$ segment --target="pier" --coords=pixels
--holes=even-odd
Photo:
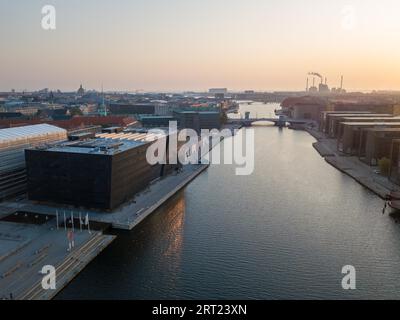
[[[51,203],[41,203],[29,200],[24,196],[8,201],[3,202],[0,207],[0,240],[5,244],[0,250],[0,299],[33,300],[44,300],[51,299],[60,291],[78,274],[84,269],[86,265],[113,241],[117,237],[103,233],[111,229],[120,230],[132,230],[157,209],[209,167],[209,164],[192,164],[184,166],[177,171],[154,181],[149,186],[122,205],[111,211],[96,209],[86,209]],[[41,271],[45,265],[55,266],[57,285],[56,290],[45,290],[42,286],[42,280],[44,276]],[[74,234],[75,246],[71,252],[67,251],[69,243],[67,235],[73,226],[69,221],[73,219],[75,226]],[[80,219],[87,216],[94,231],[85,227],[81,231],[80,224]],[[227,128],[240,128],[240,125],[232,125]]]
[[[4,245],[0,250],[0,299],[33,300],[46,300],[51,299],[60,291],[78,274],[85,268],[87,264],[112,242],[117,237],[110,235],[106,235],[101,231],[79,230],[79,212],[83,217],[88,213],[91,225],[97,224],[120,230],[131,230],[199,175],[208,168],[208,165],[187,165],[180,171],[156,182],[139,194],[129,202],[112,212],[91,211],[82,211],[61,206],[38,204],[25,199],[15,202],[7,202],[3,203],[0,210],[0,239]],[[68,242],[66,235],[71,226],[67,225],[68,229],[64,230],[62,214],[59,214],[59,226],[57,230],[56,213],[64,211],[68,212],[68,220],[72,210],[75,223],[75,247],[71,252],[67,252]],[[44,276],[40,272],[44,265],[51,265],[56,268],[57,282],[57,290],[43,290],[41,282]],[[30,224],[7,222],[7,218],[25,214],[45,220],[43,224]]]
[[[11,300],[47,300],[52,298],[61,290],[93,259],[114,240],[114,236],[101,234],[103,232],[95,231],[90,233],[86,230],[75,230],[75,247],[68,253],[68,242],[64,228],[57,228],[55,219],[51,219],[46,223],[39,225],[15,223],[0,221],[0,239],[2,243],[0,250],[0,299]],[[44,290],[41,283],[44,276],[40,272],[45,265],[54,266],[56,271],[56,289]]]
[[[188,165],[184,166],[180,172],[172,174],[154,183],[133,198],[125,204],[111,212],[98,210],[84,210],[51,204],[42,204],[33,202],[25,199],[17,203],[11,202],[3,204],[9,211],[18,210],[35,214],[39,214],[55,216],[57,211],[60,212],[66,211],[69,215],[72,210],[75,218],[78,218],[79,214],[84,217],[87,213],[91,222],[110,225],[112,229],[123,230],[131,230],[175,194],[183,188],[205,170],[207,169],[209,165]]]
[[[357,156],[349,156],[337,151],[337,140],[329,138],[320,132],[312,130],[308,130],[306,131],[318,141],[313,144],[314,149],[325,159],[325,161],[343,173],[351,177],[360,184],[374,193],[382,199],[386,199],[389,194],[393,191],[399,191],[399,187],[384,177],[375,172],[376,169],[360,161]]]

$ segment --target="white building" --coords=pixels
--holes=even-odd
[[[0,131],[0,200],[12,197],[25,192],[26,189],[25,149],[38,146],[65,140],[67,139],[67,131],[63,129],[47,124],[34,125],[21,127],[2,129]]]
[[[210,90],[209,88],[209,93],[212,94],[226,94],[228,93],[228,89],[226,88],[211,88]]]

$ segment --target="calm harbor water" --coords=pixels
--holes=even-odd
[[[271,126],[255,126],[256,149],[255,171],[253,175],[243,177],[235,176],[235,167],[230,165],[212,166],[195,180],[189,186],[131,232],[118,233],[119,238],[90,264],[71,284],[58,295],[56,299],[313,299],[354,299],[359,298],[400,299],[400,227],[387,215],[382,216],[383,201],[348,177],[327,164],[312,147],[314,139],[305,132],[279,129]],[[357,291],[344,291],[341,286],[342,268],[346,265],[353,265],[357,271]],[[249,110],[253,116],[270,116],[277,105],[242,105],[242,111]]]

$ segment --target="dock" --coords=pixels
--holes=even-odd
[[[31,201],[25,196],[1,203],[0,208],[0,283],[0,299],[25,300],[45,300],[52,299],[75,277],[103,250],[117,237],[103,233],[110,229],[125,230],[132,230],[151,214],[208,168],[210,164],[191,164],[184,166],[177,171],[152,183],[144,190],[133,197],[120,207],[110,212],[102,210],[77,208],[69,206],[51,203],[40,203]],[[43,275],[40,270],[47,265],[54,266],[56,271],[56,290],[45,290],[42,286]],[[64,223],[64,212],[67,223],[72,215],[75,222],[75,247],[71,252],[67,251],[69,244],[67,234],[73,224]],[[88,216],[91,225],[96,226],[98,231],[80,230],[78,220]]]
[[[68,240],[66,236],[67,232],[62,227],[57,228],[55,219],[51,219],[46,223],[38,225],[0,221],[0,239],[1,243],[0,252],[0,300],[47,300],[52,298],[61,290],[80,272],[105,248],[114,240],[115,236],[105,235],[98,231],[94,232],[75,230],[75,247],[68,253]],[[42,268],[47,265],[54,266],[56,271],[56,290],[42,288],[42,280],[44,276],[41,272]]]
[[[325,137],[322,133],[308,129],[307,131],[318,141],[313,144],[313,146],[317,151],[325,160],[328,163],[343,173],[352,178],[360,184],[383,199],[386,199],[389,194],[393,191],[398,191],[399,187],[390,181],[385,177],[380,175],[375,172],[376,168],[368,166],[368,165],[362,162],[355,156],[342,155],[337,149],[337,144],[336,140]]]
[[[77,275],[103,250],[117,237],[110,235],[106,235],[101,231],[80,230],[76,223],[75,228],[75,247],[71,253],[67,251],[68,244],[67,231],[63,226],[63,211],[67,212],[67,220],[73,211],[74,220],[89,214],[90,224],[97,224],[120,230],[131,230],[210,166],[201,164],[184,166],[181,171],[170,175],[154,183],[126,204],[113,212],[89,211],[81,211],[67,207],[40,204],[34,203],[26,199],[18,201],[1,203],[0,212],[0,240],[2,244],[0,248],[0,299],[31,300],[46,300],[51,299],[60,291]],[[57,285],[56,290],[44,290],[42,286],[42,280],[44,276],[40,273],[44,265],[52,265],[56,268]],[[6,220],[18,215],[28,215],[38,219],[45,219],[44,224],[31,224],[11,222]],[[58,229],[57,226],[57,215],[58,211]]]
[[[178,173],[174,173],[152,184],[146,189],[122,206],[111,212],[95,210],[82,210],[58,205],[48,204],[40,204],[24,199],[18,202],[7,202],[2,204],[8,212],[18,211],[55,216],[58,211],[61,217],[64,210],[68,216],[73,212],[75,218],[88,214],[90,221],[103,224],[109,224],[113,229],[122,230],[131,230],[157,209],[170,198],[183,188],[205,170],[210,166],[202,163],[197,165],[189,165],[183,166],[182,170]]]

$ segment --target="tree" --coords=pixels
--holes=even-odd
[[[73,116],[82,116],[83,114],[80,108],[78,107],[74,107],[70,109],[69,108],[70,115]]]
[[[226,124],[228,119],[227,114],[225,112],[221,112],[220,117],[221,124]]]

